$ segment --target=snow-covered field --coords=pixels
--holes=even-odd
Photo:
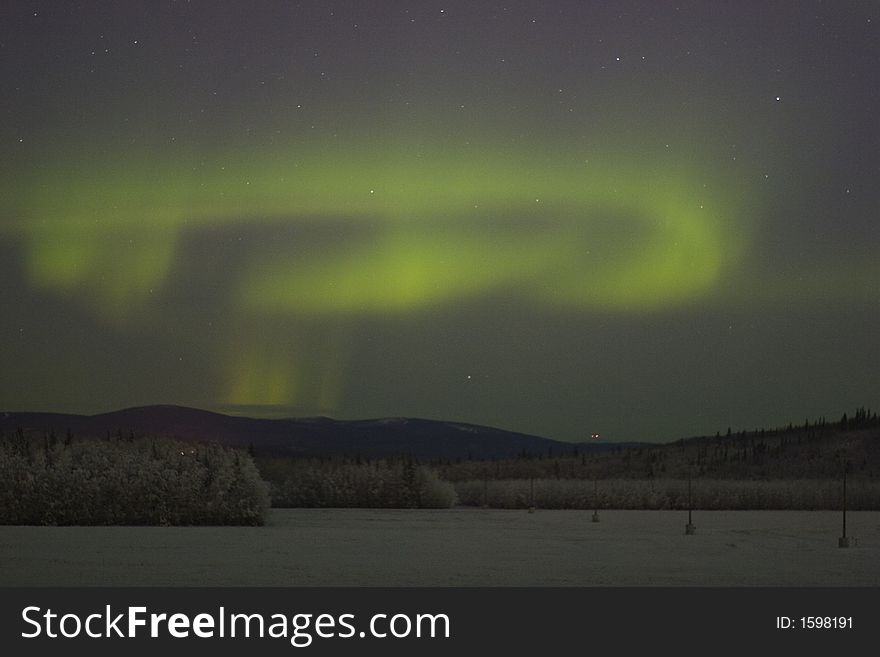
[[[602,511],[600,523],[590,523],[590,512],[459,509],[444,510],[273,509],[268,526],[259,528],[215,527],[0,527],[0,585],[44,585],[461,586],[578,586],[682,585],[743,586],[880,586],[880,512],[850,512],[847,533],[858,538],[858,546],[841,550],[836,543],[841,533],[839,512],[695,511],[696,535],[684,536],[685,511]]]

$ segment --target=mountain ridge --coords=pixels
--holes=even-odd
[[[301,456],[345,455],[380,456],[405,455],[427,459],[462,459],[511,458],[522,454],[539,455],[570,453],[574,450],[600,452],[639,444],[605,442],[573,443],[465,422],[403,417],[340,420],[329,418],[253,418],[167,404],[135,407],[91,415],[38,412],[5,412],[0,415],[0,432],[7,433],[21,429],[28,434],[53,432],[61,438],[69,431],[74,437],[99,438],[110,436],[163,436],[193,442],[209,442],[237,448],[251,448],[261,454]]]

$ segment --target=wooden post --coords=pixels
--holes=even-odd
[[[686,525],[685,532],[686,535],[695,535],[695,527],[692,522],[692,476],[689,470],[688,481],[688,521]]]
[[[689,474],[688,485],[688,524],[692,524],[692,480]]]
[[[592,516],[592,522],[597,524],[600,520],[598,510],[598,479],[594,479],[594,512]]]
[[[854,547],[857,543],[857,539],[853,537],[848,537],[846,527],[847,499],[847,474],[849,467],[849,462],[847,461],[844,465],[842,489],[842,535],[839,539],[838,544],[839,548],[845,548]]]
[[[530,477],[530,498],[528,513],[535,513],[534,490],[534,478]]]

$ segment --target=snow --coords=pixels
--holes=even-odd
[[[694,511],[695,536],[685,536],[686,511],[600,511],[601,523],[590,523],[590,511],[517,511],[456,508],[448,510],[303,509],[272,510],[267,527],[0,527],[0,586],[85,585],[468,586],[879,586],[880,578],[880,511],[848,513],[848,535],[858,537],[858,547],[839,549],[840,512],[782,511]]]

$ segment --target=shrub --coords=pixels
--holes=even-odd
[[[268,506],[268,488],[247,454],[216,446],[196,446],[169,440],[107,441],[87,440],[65,445],[49,445],[37,449],[30,441],[0,441],[0,524],[77,525],[254,525],[263,524]]]
[[[604,508],[629,509],[686,509],[688,505],[687,480],[657,480],[611,479],[599,481],[596,495],[593,482],[577,479],[534,479],[535,506],[548,509],[581,509]],[[839,509],[841,505],[841,483],[836,480],[788,480],[766,481],[731,480],[695,480],[692,484],[692,499],[694,508],[709,510],[754,510],[761,509],[806,510]],[[472,480],[456,482],[455,487],[461,504],[478,506],[484,504],[484,490],[490,507],[518,509],[529,507],[530,483],[528,479],[508,480]],[[852,480],[848,483],[847,506],[853,510],[880,510],[880,482]]]
[[[287,460],[281,467],[277,462],[263,471],[271,471],[272,506],[277,507],[329,507],[394,508],[450,508],[458,502],[454,486],[441,480],[433,470],[410,461],[396,462],[378,461],[371,463],[322,463],[313,459],[302,461]]]

